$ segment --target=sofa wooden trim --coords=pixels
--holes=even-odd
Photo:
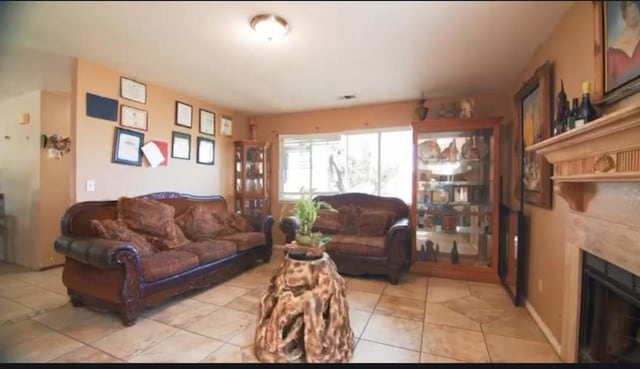
[[[67,288],[70,299],[74,306],[86,305],[120,312],[125,325],[134,325],[141,310],[157,305],[172,297],[194,289],[207,288],[227,280],[241,273],[254,265],[259,261],[269,262],[272,251],[272,229],[274,221],[270,215],[249,219],[255,230],[265,234],[265,244],[161,279],[149,282],[145,281],[142,274],[141,257],[133,246],[125,242],[111,241],[93,237],[87,237],[87,230],[77,225],[80,217],[87,215],[86,210],[103,211],[107,215],[111,214],[111,208],[115,208],[117,201],[91,201],[73,204],[63,215],[61,223],[61,235],[54,241],[55,250],[65,256],[65,264],[63,270],[63,282]],[[169,199],[196,203],[200,201],[210,201],[226,210],[226,200],[220,196],[195,196],[170,192],[163,192],[144,195],[139,198],[150,198],[158,200]]]

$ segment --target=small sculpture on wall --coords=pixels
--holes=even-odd
[[[445,103],[441,104],[440,110],[438,111],[437,116],[440,119],[447,119],[456,117],[456,104],[453,102],[446,104]]]
[[[42,134],[42,142],[43,148],[49,148],[49,157],[61,158],[65,154],[70,152],[71,148],[71,137],[60,136],[56,134],[49,136]]]
[[[429,110],[429,108],[425,106],[426,101],[423,96],[423,98],[422,99],[418,101],[418,106],[415,111],[418,118],[421,121],[425,120],[428,114]]]
[[[458,116],[460,118],[471,118],[472,116],[473,108],[475,104],[474,100],[470,98],[466,98],[468,99],[463,99],[458,102],[458,107],[459,111]]]

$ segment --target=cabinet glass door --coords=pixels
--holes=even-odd
[[[263,147],[248,146],[245,151],[246,159],[245,165],[246,177],[245,190],[249,193],[262,193],[264,190],[264,172],[265,168],[264,161],[265,153]]]
[[[417,219],[415,240],[418,261],[443,264],[454,264],[484,267],[492,267],[492,240],[494,187],[493,128],[463,131],[437,132],[419,132],[417,138],[416,187],[416,201]]]

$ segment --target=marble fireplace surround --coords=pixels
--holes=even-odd
[[[526,149],[544,156],[553,166],[553,176],[554,192],[568,202],[571,209],[567,224],[565,250],[565,263],[562,335],[560,342],[562,359],[566,362],[576,362],[579,340],[579,330],[582,264],[583,251],[587,251],[640,276],[640,107],[629,107],[604,116],[582,127],[545,140]]]

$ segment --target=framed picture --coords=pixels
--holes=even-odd
[[[534,75],[527,81],[515,96],[516,126],[517,130],[515,150],[516,164],[515,176],[516,180],[515,196],[524,202],[545,208],[551,208],[551,182],[550,178],[551,166],[543,156],[530,152],[526,152],[525,148],[546,139],[551,136],[552,113],[551,109],[553,89],[551,82],[552,64],[547,61],[535,71]]]
[[[640,16],[640,3],[635,1],[594,1],[594,19],[595,81],[593,94],[595,103],[604,105],[613,103],[634,94],[640,90],[640,37],[638,37],[638,27],[636,17]]]
[[[148,127],[148,120],[147,111],[139,109],[124,105],[121,105],[120,124],[123,126],[135,129],[147,131]]]
[[[172,134],[172,158],[183,159],[190,160],[190,151],[191,135],[186,133],[173,131]]]
[[[147,97],[146,84],[132,80],[125,77],[120,77],[120,96],[126,99],[144,104],[146,104]]]
[[[192,106],[181,102],[176,100],[176,124],[182,126],[192,128]]]
[[[144,134],[140,132],[130,130],[118,127],[115,127],[115,134],[113,151],[112,162],[130,165],[141,166],[143,153],[140,151],[144,141]]]
[[[197,163],[201,164],[214,165],[215,153],[215,142],[214,140],[202,137],[197,137]]]
[[[200,112],[199,129],[200,133],[215,136],[215,113],[200,108]]]
[[[228,117],[223,116],[221,119],[221,134],[225,136],[232,136],[232,119]]]

